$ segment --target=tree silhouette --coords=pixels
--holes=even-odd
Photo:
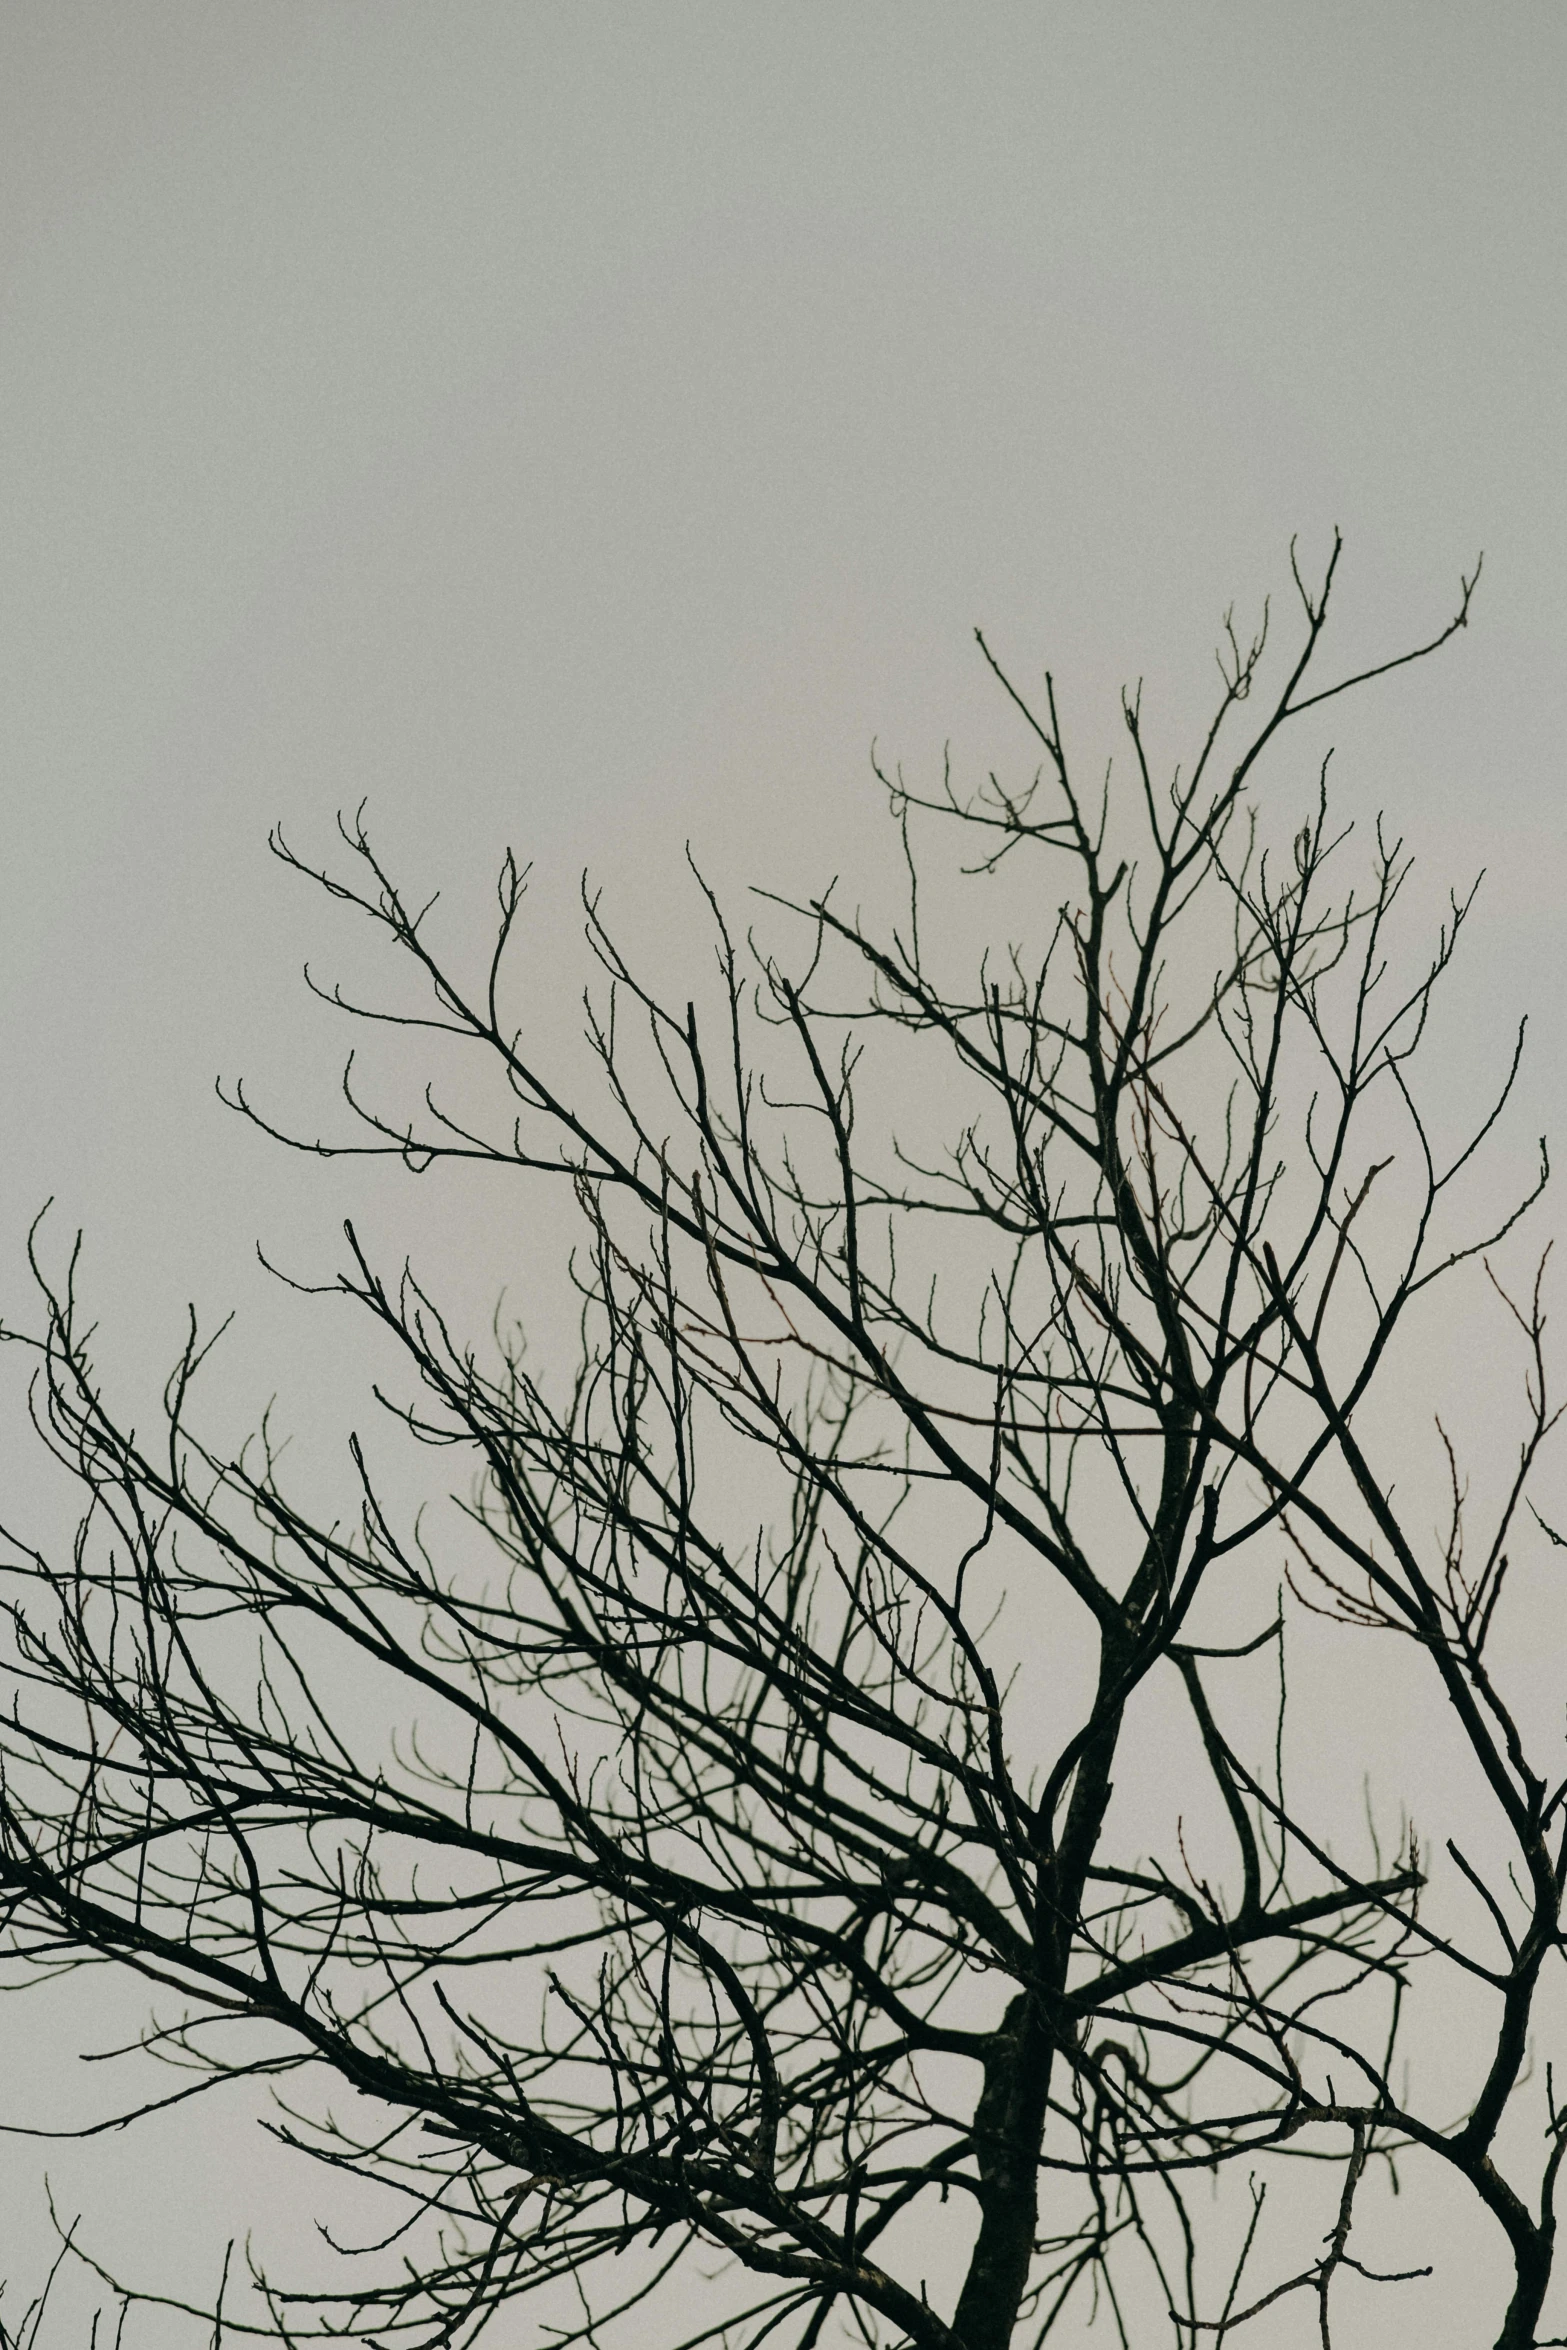
[[[1538,2341],[1567,2119],[1524,2061],[1567,1863],[1563,1781],[1534,1762],[1486,1658],[1530,1471],[1550,1426],[1539,1283],[1505,1299],[1527,1362],[1526,1424],[1494,1524],[1467,1539],[1456,1450],[1448,1535],[1436,1548],[1365,1431],[1403,1330],[1470,1276],[1540,1192],[1464,1224],[1460,1194],[1518,1071],[1443,1160],[1412,1067],[1470,901],[1401,984],[1392,939],[1408,861],[1381,832],[1354,884],[1321,788],[1294,834],[1257,795],[1262,764],[1297,718],[1448,641],[1471,606],[1415,651],[1318,682],[1338,541],[1269,693],[1265,637],[1225,631],[1217,712],[1188,765],[1163,781],[1127,699],[1127,762],[1092,796],[1079,786],[1049,680],[1036,702],[980,647],[1033,743],[1037,772],[966,796],[883,773],[907,877],[904,912],[884,926],[826,894],[765,911],[787,946],[738,937],[700,881],[718,958],[711,1005],[667,1006],[629,964],[589,896],[595,1089],[556,1081],[507,990],[525,876],[506,859],[494,942],[470,980],[353,820],[336,867],[278,856],[380,932],[418,992],[342,1010],[480,1055],[490,1082],[385,1111],[347,1074],[348,1130],[299,1138],[234,1096],[267,1131],[310,1151],[480,1165],[575,1192],[582,1349],[573,1374],[536,1373],[513,1331],[470,1344],[410,1271],[388,1278],[353,1234],[339,1279],[411,1374],[384,1399],[410,1439],[460,1456],[450,1518],[408,1521],[356,1440],[351,1514],[326,1521],[291,1500],[267,1427],[234,1458],[202,1441],[191,1408],[208,1345],[193,1321],[156,1445],[127,1428],[95,1377],[71,1271],[43,1284],[34,1417],[86,1497],[78,1544],[61,1559],[14,1537],[0,1867],[12,1971],[109,1960],[180,1996],[147,2042],[213,2083],[279,2076],[283,2135],[400,2197],[395,2240],[328,2294],[259,2281],[248,2320],[285,2338],[455,2345],[522,2296],[552,2340],[819,2344],[840,2338],[973,2350],[1152,2325],[1194,2350],[1287,2300],[1329,2342],[1337,2297],[1383,2275],[1350,2248],[1364,2179],[1402,2154],[1447,2166],[1502,2228],[1516,2273],[1498,2344]],[[1422,1920],[1416,1844],[1351,1868],[1289,1782],[1282,1714],[1284,1615],[1297,1604],[1413,1642],[1492,1804],[1494,1846],[1452,1858],[1491,1945]],[[1401,2087],[1399,2033],[1416,1994],[1449,1977],[1474,2001],[1457,2122]],[[932,876],[930,840],[979,887],[1024,859],[1040,926],[953,976],[954,876]],[[1111,1804],[1118,1772],[1166,1782],[1167,1805]],[[1209,2174],[1234,2168],[1252,2195],[1210,2202]],[[114,2279],[124,2308],[187,2306]],[[1269,2176],[1300,2184],[1264,2214]]]

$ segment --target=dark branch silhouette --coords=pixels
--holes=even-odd
[[[1401,2156],[1447,2165],[1502,2231],[1514,2269],[1498,2350],[1539,2342],[1567,2113],[1524,2061],[1567,1871],[1567,1780],[1531,1757],[1488,1650],[1515,1545],[1563,1538],[1526,1514],[1528,1479],[1551,1427],[1540,1285],[1495,1290],[1523,1357],[1527,1413],[1515,1472],[1484,1535],[1468,1529],[1456,1449],[1445,1543],[1377,1447],[1367,1403],[1417,1319],[1511,1232],[1547,1176],[1488,1219],[1461,1195],[1517,1077],[1444,1160],[1415,1063],[1472,900],[1403,981],[1393,938],[1409,861],[1380,831],[1363,872],[1321,789],[1294,835],[1257,796],[1260,764],[1301,714],[1444,645],[1471,606],[1416,651],[1319,683],[1338,541],[1269,698],[1264,639],[1225,631],[1219,706],[1192,762],[1165,784],[1127,699],[1128,767],[1091,801],[1077,783],[1049,678],[1037,701],[980,645],[1042,763],[1029,782],[926,792],[884,773],[909,882],[905,914],[882,926],[837,897],[768,904],[783,944],[738,937],[698,876],[718,960],[712,1005],[666,1005],[624,957],[590,894],[596,1094],[554,1078],[507,986],[526,877],[506,859],[493,944],[470,979],[380,858],[360,812],[334,865],[276,854],[377,931],[418,987],[400,1006],[311,983],[341,1011],[477,1054],[492,1086],[381,1108],[349,1062],[344,1130],[302,1137],[234,1089],[240,1111],[297,1149],[566,1180],[581,1216],[581,1360],[563,1380],[535,1373],[512,1331],[470,1344],[408,1269],[389,1277],[354,1236],[333,1288],[376,1323],[409,1375],[385,1400],[409,1439],[455,1456],[456,1515],[405,1523],[357,1440],[352,1508],[326,1523],[291,1500],[268,1427],[235,1457],[203,1441],[191,1407],[209,1347],[193,1320],[155,1444],[132,1433],[96,1379],[71,1265],[42,1283],[34,1417],[85,1498],[79,1542],[59,1559],[13,1535],[0,1872],[12,1972],[110,1960],[180,2000],[147,2044],[196,2070],[177,2098],[235,2078],[289,2079],[276,2126],[291,2143],[401,2199],[387,2244],[329,2294],[257,2281],[223,2335],[457,2345],[523,2296],[561,2343],[645,2339],[672,2276],[700,2274],[709,2313],[685,2341],[1005,2350],[1148,2311],[1177,2345],[1221,2343],[1290,2294],[1311,2302],[1325,2344],[1340,2294],[1409,2281],[1351,2249],[1365,2179]],[[1282,1577],[1300,1606],[1413,1642],[1490,1800],[1492,1846],[1443,1856],[1479,1905],[1474,1943],[1421,1917],[1422,1852],[1349,1867],[1285,1769]],[[971,875],[1030,858],[1038,929],[955,977],[931,862],[950,835]],[[1405,2010],[1436,1971],[1477,1997],[1467,2110],[1431,2115],[1402,2084]],[[1238,2255],[1199,2253],[1213,2172],[1254,2183]],[[1111,1800],[1154,1740],[1174,1790],[1167,1822]],[[1280,2166],[1302,2181],[1307,2248],[1277,2244],[1263,2201]],[[197,2308],[106,2276],[123,2307]]]

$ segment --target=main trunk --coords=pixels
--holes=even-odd
[[[1548,2226],[1514,2234],[1515,2290],[1494,2350],[1535,2350],[1537,2328],[1552,2273],[1553,2228]]]
[[[1027,2283],[1037,2229],[1038,2156],[1043,2134],[1054,2048],[1036,1999],[1022,1993],[1011,2002],[985,2065],[984,2084],[975,2115],[974,2141],[979,2177],[981,2224],[953,2323],[964,2350],[1007,2350]]]
[[[1037,1939],[1041,1982],[1013,1999],[991,2044],[973,2128],[981,2222],[952,2326],[964,2350],[1009,2350],[1028,2281],[1037,2232],[1039,2166],[1054,2058],[1063,2031],[1070,2031],[1063,1999],[1081,1897],[1110,1793],[1109,1775],[1122,1723],[1118,1707],[1082,1756],[1058,1851],[1048,1872],[1053,1890],[1042,1893]],[[1101,1696],[1117,1680],[1119,1661],[1106,1654],[1101,1664]]]

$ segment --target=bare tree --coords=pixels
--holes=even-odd
[[[231,1458],[191,1421],[207,1343],[192,1325],[155,1447],[133,1436],[95,1378],[71,1273],[44,1284],[34,1417],[86,1497],[76,1549],[59,1559],[14,1538],[0,1864],[12,1974],[108,1960],[178,1997],[147,2041],[209,2083],[286,2075],[278,2125],[300,2147],[401,2197],[394,2245],[327,2295],[258,2282],[249,2323],[284,2338],[457,2344],[521,2297],[553,2339],[886,2344],[985,2350],[1108,2329],[1197,2350],[1284,2306],[1327,2344],[1341,2296],[1400,2288],[1351,2247],[1366,2178],[1398,2161],[1450,2170],[1502,2231],[1515,2271],[1498,2345],[1539,2341],[1567,2116],[1524,2062],[1567,1867],[1562,1761],[1535,1762],[1486,1658],[1515,1538],[1560,1539],[1524,1513],[1525,1484],[1550,1427],[1539,1282],[1506,1301],[1526,1365],[1526,1423],[1492,1526],[1467,1541],[1457,1452],[1446,1540],[1395,1507],[1375,1406],[1408,1324],[1463,1288],[1541,1190],[1464,1225],[1459,1194],[1514,1082],[1444,1160],[1412,1066],[1470,901],[1403,982],[1392,939],[1408,861],[1380,831],[1352,886],[1322,788],[1294,830],[1257,798],[1262,764],[1304,713],[1434,651],[1467,622],[1474,579],[1432,643],[1320,682],[1337,542],[1269,691],[1265,639],[1225,631],[1215,718],[1173,782],[1156,775],[1135,697],[1124,703],[1129,757],[1099,795],[1079,786],[1049,680],[1033,700],[980,648],[1035,746],[1037,772],[966,795],[883,774],[907,874],[906,910],[884,928],[828,894],[765,914],[791,948],[735,936],[709,891],[718,991],[705,1012],[659,1001],[586,899],[596,1099],[554,1080],[507,995],[524,876],[506,860],[494,946],[470,981],[352,821],[335,868],[276,853],[382,934],[418,992],[343,1011],[478,1054],[494,1085],[386,1112],[345,1078],[353,1125],[298,1147],[563,1180],[581,1212],[581,1356],[572,1377],[537,1375],[511,1331],[469,1344],[410,1272],[388,1279],[354,1237],[335,1289],[379,1324],[412,1374],[388,1405],[412,1439],[465,1457],[452,1518],[406,1523],[358,1442],[351,1516],[326,1523],[289,1499],[268,1430]],[[1442,1865],[1479,1920],[1423,1919],[1415,1841],[1350,1867],[1285,1770],[1283,1618],[1299,1604],[1411,1642],[1491,1806],[1491,1843]],[[946,968],[957,921],[921,850],[950,838],[976,887],[1025,859],[1042,934],[994,944],[966,981]],[[1469,1999],[1458,2119],[1403,2087],[1400,2030],[1449,1976]],[[1110,1800],[1157,1758],[1168,1807]],[[1268,2178],[1287,2164],[1301,2191],[1264,2213]],[[309,2080],[355,2092],[327,2115]]]

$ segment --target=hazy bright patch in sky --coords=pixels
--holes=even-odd
[[[1150,726],[1174,760],[1211,696],[1218,620],[1287,587],[1291,533],[1315,561],[1346,530],[1339,640],[1354,666],[1440,624],[1478,548],[1487,572],[1468,635],[1355,714],[1339,789],[1355,813],[1386,803],[1440,882],[1492,869],[1453,1065],[1480,1076],[1522,1007],[1539,1014],[1526,1129],[1561,1125],[1567,592],[1566,18],[1551,6],[762,6],[45,5],[0,21],[0,712],[8,817],[0,902],[6,1160],[0,1298],[21,1307],[25,1224],[52,1191],[63,1231],[84,1223],[108,1362],[148,1379],[171,1355],[185,1298],[246,1309],[245,1376],[309,1396],[354,1362],[325,1339],[295,1376],[299,1323],[255,1270],[252,1246],[319,1268],[354,1183],[271,1155],[213,1103],[213,1074],[242,1069],[307,1121],[328,1099],[336,1041],[299,994],[297,964],[336,943],[263,853],[274,818],[310,849],[363,797],[396,862],[480,910],[505,842],[534,859],[547,934],[564,939],[577,870],[591,862],[645,952],[684,951],[686,836],[724,880],[816,878],[879,840],[869,743],[913,764],[1022,757],[971,641],[978,622],[1022,672],[1051,664],[1086,753],[1109,755],[1121,679],[1144,674]],[[244,2181],[198,2181],[197,2151],[226,2143],[215,2119],[206,2138],[159,2137],[189,2196],[156,2214],[174,2261],[246,2212]],[[448,1249],[482,1286],[516,1276],[477,1229]],[[57,2172],[130,2181],[141,2158],[120,2141]],[[580,980],[570,974],[539,1011],[560,1020]],[[152,2218],[130,2192],[121,2241]]]

